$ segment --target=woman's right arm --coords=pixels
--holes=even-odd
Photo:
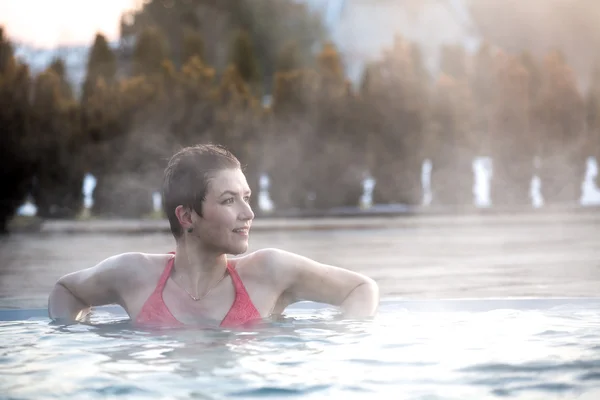
[[[130,253],[111,257],[90,268],[68,274],[60,278],[56,283],[49,296],[48,305],[48,312],[51,320],[67,323],[77,322],[87,315],[91,307],[109,304],[121,304],[120,287],[123,283],[124,266],[132,261]]]

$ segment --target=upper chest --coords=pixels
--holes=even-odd
[[[230,312],[234,313],[240,308],[254,307],[262,319],[268,317],[274,309],[280,295],[275,287],[269,284],[268,280],[261,279],[259,271],[253,270],[251,265],[245,265],[238,269],[234,263],[235,272],[230,271],[224,279],[216,286],[205,297],[195,300],[179,285],[169,277],[166,282],[162,291],[162,301],[167,310],[180,322],[187,325],[218,325]],[[136,308],[138,313],[142,310],[144,304],[138,300]],[[160,295],[154,292],[156,288],[152,288],[147,297]]]

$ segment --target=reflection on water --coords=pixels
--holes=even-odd
[[[394,219],[392,227],[385,227],[385,221],[373,228],[294,230],[260,231],[252,231],[250,237],[250,251],[267,247],[277,247],[328,263],[364,273],[376,280],[384,297],[392,295],[415,298],[473,297],[477,298],[527,296],[537,297],[558,296],[576,296],[593,297],[599,294],[600,269],[598,262],[600,258],[600,213],[592,210],[568,214],[552,214],[540,213],[505,215],[437,216],[409,217]],[[170,234],[89,234],[18,234],[0,239],[0,308],[15,307],[45,307],[48,294],[56,280],[64,274],[91,266],[112,255],[130,251],[157,253],[173,251],[174,241]]]
[[[384,306],[373,322],[339,321],[331,310],[303,311],[244,332],[216,330],[176,330],[142,331],[102,313],[93,316],[92,325],[56,326],[41,318],[0,322],[0,392],[19,399],[36,399],[45,397],[86,398],[193,398],[208,399],[265,397],[280,398],[333,398],[479,399],[492,398],[543,399],[554,398],[588,400],[600,398],[600,307],[556,307],[544,311],[507,305],[493,311],[476,309],[438,309],[427,311]],[[250,237],[250,250],[277,246],[324,262],[367,273],[379,283],[384,300],[392,295],[412,298],[598,296],[600,273],[600,213],[585,212],[568,215],[534,214],[407,218],[395,222],[393,228],[255,231]],[[127,251],[166,252],[173,249],[173,238],[168,234],[114,235],[98,234],[54,235],[15,235],[0,239],[0,308],[45,307],[49,290],[60,275],[93,265],[111,255]]]
[[[593,399],[600,395],[600,311],[599,307],[555,308],[547,310],[496,310],[484,312],[416,312],[385,304],[374,321],[341,321],[329,309],[309,310],[258,326],[249,331],[171,329],[155,331],[134,330],[126,321],[108,324],[105,316],[97,316],[93,326],[80,325],[66,327],[54,326],[42,319],[0,323],[3,340],[0,349],[0,389],[14,398],[35,399],[41,395],[80,398],[249,398],[255,397],[344,398],[442,399],[489,398],[542,399]]]

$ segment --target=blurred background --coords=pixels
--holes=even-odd
[[[287,212],[395,210],[531,209],[555,206],[584,207],[599,206],[598,171],[600,145],[600,2],[594,0],[149,0],[145,1],[7,0],[0,3],[0,165],[2,180],[0,202],[0,230],[4,231],[19,218],[65,219],[161,217],[159,189],[167,157],[183,146],[209,142],[226,145],[246,166],[246,175],[254,193],[253,204],[258,216],[283,215]]]

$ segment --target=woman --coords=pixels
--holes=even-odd
[[[54,321],[79,322],[89,311],[91,306],[119,304],[126,310],[133,323],[139,326],[170,326],[218,324],[223,327],[233,327],[281,313],[288,305],[303,299],[339,306],[344,317],[353,318],[374,316],[379,302],[378,287],[372,279],[354,272],[320,263],[292,253],[274,249],[263,249],[238,258],[228,258],[227,254],[238,255],[247,251],[249,232],[254,215],[249,205],[250,190],[237,158],[222,147],[213,145],[199,145],[182,149],[171,158],[164,174],[163,203],[176,243],[176,252],[168,254],[125,253],[111,257],[93,267],[66,275],[59,279],[49,296],[49,315]]]

